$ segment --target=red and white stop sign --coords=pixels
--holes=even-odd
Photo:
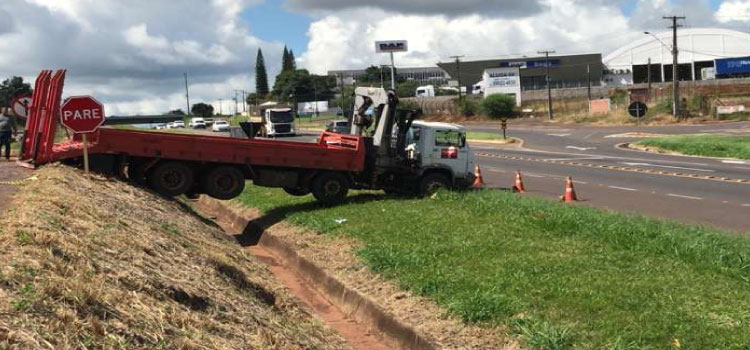
[[[66,99],[61,108],[61,121],[63,125],[75,133],[90,133],[94,132],[104,123],[105,119],[104,107],[101,103],[91,96],[76,96]]]

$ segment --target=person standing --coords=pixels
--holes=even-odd
[[[15,120],[10,114],[8,108],[4,108],[0,114],[0,156],[2,153],[2,147],[5,147],[5,151],[4,155],[7,161],[10,159],[10,153],[11,141],[12,137],[17,131]]]

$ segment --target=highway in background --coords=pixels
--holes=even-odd
[[[576,189],[584,205],[723,228],[742,233],[750,233],[750,162],[655,154],[618,148],[620,144],[640,140],[636,137],[622,137],[625,133],[676,134],[706,133],[750,136],[750,123],[725,123],[652,127],[602,127],[545,125],[537,122],[510,126],[508,135],[525,140],[523,147],[513,148],[477,143],[472,146],[482,167],[485,179],[491,187],[511,187],[515,179],[515,169],[523,172],[528,194],[555,198],[563,193],[565,177],[572,176],[576,184]],[[469,130],[498,133],[502,132],[493,124],[469,124]]]

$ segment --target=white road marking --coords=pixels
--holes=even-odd
[[[597,148],[595,147],[583,147],[571,146],[567,146],[566,149],[573,149],[581,151],[595,150]]]
[[[661,165],[646,163],[639,163],[621,162],[621,164],[632,166],[658,167],[673,169],[688,170],[713,173],[716,172],[713,170],[705,169],[691,168],[683,167],[671,166]]]
[[[539,178],[543,178],[546,176],[540,175],[525,173],[523,173],[522,176],[525,177]]]
[[[628,191],[635,192],[639,191],[636,189],[628,188],[624,187],[612,186],[608,186],[609,188],[614,189]]]
[[[750,207],[750,204],[744,204],[741,206],[746,207]]]
[[[686,196],[682,195],[674,194],[668,194],[668,196],[673,197],[686,199],[699,200],[703,200],[703,198],[699,197]]]
[[[725,160],[721,162],[725,164],[736,164],[743,165],[750,164],[750,163],[749,163],[745,161],[729,160]]]
[[[538,150],[527,148],[517,148],[507,151],[510,153],[533,153],[550,154],[570,156],[589,157],[597,157],[600,159],[607,159],[627,161],[634,161],[641,162],[654,161],[654,159],[638,158],[628,157],[610,156],[595,154],[572,153],[568,152],[558,152]],[[703,163],[699,163],[679,161],[658,160],[660,163],[675,164],[695,166],[710,166],[709,164]]]
[[[582,157],[580,158],[568,158],[548,159],[543,159],[546,161],[556,162],[559,161],[571,161],[590,160],[604,160],[600,157]]]
[[[548,134],[548,136],[563,137],[571,136],[573,134]]]
[[[746,170],[750,170],[750,167],[734,167],[737,169]]]

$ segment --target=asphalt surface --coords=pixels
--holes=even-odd
[[[642,139],[638,137],[621,137],[625,133],[676,134],[688,134],[705,133],[750,136],[750,122],[649,127],[607,127],[547,125],[540,123],[525,123],[509,126],[509,135],[524,140],[523,148],[509,148],[477,143],[472,146],[483,169],[485,179],[490,187],[510,187],[514,183],[516,170],[522,170],[528,194],[556,198],[564,192],[564,178],[572,176],[583,205],[721,228],[744,234],[750,234],[750,162],[656,154],[619,148],[621,144]],[[467,126],[470,130],[497,133],[502,133],[495,124],[473,124]]]
[[[514,184],[516,170],[521,170],[528,193],[524,195],[557,198],[564,192],[564,179],[572,176],[582,205],[720,228],[736,233],[750,235],[750,161],[741,161],[656,154],[632,150],[620,146],[625,143],[635,142],[643,138],[627,133],[638,133],[671,135],[705,133],[750,136],[750,122],[693,125],[610,127],[556,125],[537,122],[526,122],[515,124],[511,122],[508,131],[509,136],[524,140],[523,147],[509,147],[483,143],[473,143],[472,147],[483,170],[483,175],[489,187],[508,188]],[[478,123],[466,125],[469,130],[502,134],[498,124]],[[293,137],[278,138],[285,141],[315,142],[320,132],[312,130]],[[229,133],[212,133],[208,131],[197,132],[227,137]]]

